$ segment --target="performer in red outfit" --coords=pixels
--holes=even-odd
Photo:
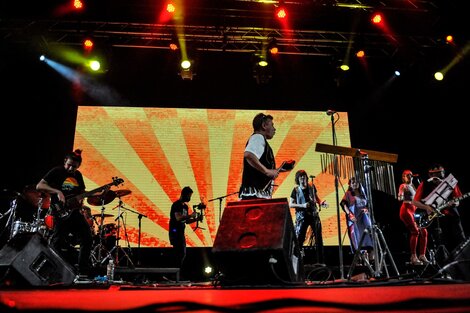
[[[402,202],[400,209],[400,218],[410,233],[409,243],[410,247],[411,257],[410,262],[414,265],[421,265],[430,263],[425,256],[427,245],[428,232],[426,228],[419,228],[415,220],[414,215],[417,207],[413,203],[413,199],[416,193],[416,190],[412,182],[413,174],[410,170],[404,170],[402,174],[402,183],[399,188],[398,195],[398,200]],[[417,256],[417,246],[419,249],[419,256]]]

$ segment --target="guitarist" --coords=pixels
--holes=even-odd
[[[465,240],[465,235],[458,210],[459,202],[457,201],[452,201],[452,199],[462,197],[462,193],[458,185],[456,185],[448,199],[450,205],[441,210],[441,212],[444,216],[436,223],[431,224],[430,227],[433,227],[437,233],[437,238],[433,238],[434,243],[438,245],[441,243],[450,251],[457,247],[461,242]],[[429,178],[427,181],[423,181],[418,187],[414,200],[415,205],[419,208],[425,210],[429,213],[435,211],[432,207],[423,203],[422,199],[426,198],[440,183],[446,176],[444,167],[439,164],[433,164],[428,171]],[[442,234],[442,242],[438,241],[439,235]],[[439,230],[436,224],[441,228]]]
[[[78,272],[79,276],[84,277],[91,276],[90,257],[93,239],[91,229],[84,216],[79,209],[73,210],[66,218],[57,218],[57,212],[66,205],[66,198],[84,193],[85,189],[85,185],[82,174],[78,169],[82,162],[81,150],[78,149],[73,152],[66,154],[63,165],[57,166],[48,171],[36,186],[38,191],[47,193],[51,195],[51,204],[50,209],[55,221],[55,225],[50,240],[51,244],[59,254],[65,257],[64,252],[63,248],[70,233],[79,238],[80,248],[78,258]],[[68,204],[81,208],[82,203]]]
[[[324,252],[323,245],[321,219],[320,221],[318,205],[322,207],[326,206],[326,202],[321,200],[317,192],[316,185],[308,183],[308,176],[305,170],[297,170],[295,177],[295,182],[297,186],[293,189],[291,193],[289,206],[295,209],[295,230],[299,245],[303,247],[304,242],[306,238],[306,233],[309,226],[311,227],[315,241],[317,263],[323,263]]]

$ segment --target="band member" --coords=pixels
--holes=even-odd
[[[170,210],[169,233],[169,238],[170,242],[173,247],[173,251],[176,264],[176,267],[182,267],[186,254],[186,247],[185,230],[186,224],[195,223],[198,219],[197,213],[194,210],[190,215],[188,203],[191,199],[193,191],[188,185],[182,189],[180,198],[173,203]]]
[[[309,184],[308,181],[308,174],[303,170],[297,170],[295,177],[295,183],[298,185],[292,190],[290,198],[290,207],[295,209],[295,230],[299,244],[303,247],[306,237],[307,230],[310,225],[312,230],[312,234],[314,238],[317,263],[323,263],[323,258],[324,254],[322,234],[322,227],[320,218],[318,205],[324,206],[326,205],[325,201],[322,201],[318,195],[316,187],[313,183]]]
[[[48,171],[36,186],[37,191],[45,192],[51,195],[51,205],[50,209],[54,218],[54,227],[50,241],[51,245],[56,249],[59,254],[64,253],[63,249],[67,244],[67,240],[70,233],[78,237],[80,248],[78,256],[78,274],[81,276],[91,276],[90,256],[92,244],[92,234],[89,224],[81,213],[82,203],[71,203],[66,205],[70,212],[69,216],[58,218],[57,213],[65,207],[67,198],[84,193],[85,189],[85,185],[82,174],[78,169],[82,162],[81,150],[78,149],[73,152],[66,154],[63,165],[55,167]]]
[[[402,183],[399,187],[398,196],[398,200],[402,202],[400,209],[399,217],[409,231],[410,233],[409,243],[411,255],[410,263],[414,265],[419,265],[428,264],[429,262],[425,255],[427,246],[428,233],[426,228],[418,228],[414,215],[415,215],[416,207],[413,200],[416,193],[416,190],[412,182],[413,174],[411,170],[404,170],[402,174]],[[419,250],[419,257],[417,254],[417,247]]]
[[[457,183],[452,190],[447,200],[448,205],[443,208],[440,212],[443,216],[429,226],[430,228],[431,237],[436,246],[437,245],[443,244],[449,253],[450,252],[466,239],[458,209],[459,205],[459,201],[452,200],[463,196]],[[414,198],[415,204],[418,208],[426,210],[427,214],[431,214],[436,210],[432,206],[425,204],[423,201],[428,195],[432,193],[435,189],[446,177],[445,168],[439,164],[433,164],[428,171],[429,179],[421,183],[418,187]]]
[[[239,192],[239,199],[248,199],[263,198],[268,199],[272,197],[273,189],[273,180],[282,172],[286,170],[282,168],[276,168],[276,165],[273,150],[267,141],[274,137],[276,130],[274,125],[272,116],[259,113],[254,118],[252,124],[254,132],[249,138],[245,148],[243,163],[242,183]]]
[[[352,177],[349,181],[349,187],[344,196],[340,204],[343,210],[346,214],[346,217],[348,229],[348,233],[351,243],[351,247],[354,253],[358,249],[368,252],[369,259],[373,258],[373,239],[370,232],[371,224],[371,220],[368,209],[369,201],[363,187],[356,177]],[[359,245],[362,239],[362,243],[360,247]],[[365,232],[366,229],[370,231]]]

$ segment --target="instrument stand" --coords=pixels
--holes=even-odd
[[[5,230],[9,228],[7,227],[10,227],[10,234],[9,238],[10,240],[13,236],[14,228],[14,224],[16,217],[16,211],[18,199],[19,194],[12,199],[10,203],[10,207],[8,211],[0,217],[0,219],[1,219],[8,214],[8,219],[5,225],[4,231]],[[3,234],[3,230],[2,233],[0,234]]]
[[[439,261],[443,261],[447,260],[450,254],[448,250],[442,241],[442,229],[440,226],[439,217],[438,217],[435,224],[436,226],[431,230],[435,233],[431,233],[431,237],[433,242],[434,249],[435,247],[434,252],[432,256],[432,259],[430,259],[431,264],[436,265],[440,268]]]
[[[358,151],[361,155],[361,159],[363,164],[365,183],[364,181],[366,194],[368,201],[368,205],[367,207],[370,214],[371,225],[370,229],[366,229],[362,235],[354,256],[353,262],[348,275],[348,279],[350,279],[353,270],[358,260],[362,259],[367,266],[369,260],[364,260],[364,253],[361,252],[362,243],[366,234],[370,233],[373,245],[373,259],[374,267],[369,266],[372,276],[376,278],[379,278],[384,268],[388,279],[390,278],[387,266],[386,267],[385,257],[388,256],[391,264],[398,277],[400,275],[389,249],[382,232],[375,222],[372,195],[370,173],[372,170],[372,165],[370,167],[367,153],[365,153]]]
[[[110,255],[109,254],[103,243],[104,233],[104,226],[103,228],[104,220],[104,214],[105,208],[104,204],[105,200],[103,198],[102,200],[102,204],[100,222],[98,225],[98,234],[99,242],[97,246],[93,249],[91,254],[92,262],[93,266],[96,266],[100,264],[103,264],[102,256],[102,252],[106,251],[106,254]],[[96,219],[93,220],[96,222]]]
[[[138,232],[138,245],[137,258],[137,262],[136,262],[139,267],[140,264],[140,253],[141,235],[141,223],[142,217],[148,217],[140,213],[138,213],[138,223],[139,227]]]
[[[121,213],[122,203],[122,201],[119,197],[118,212],[118,216],[116,219],[118,223],[117,228],[117,234],[116,243],[114,247],[110,250],[108,254],[101,262],[101,264],[103,264],[109,259],[114,257],[114,262],[115,266],[119,266],[120,261],[119,252],[120,251],[121,251],[123,255],[127,260],[129,266],[130,263],[130,267],[134,268],[135,266],[129,256],[119,244],[120,238],[120,226],[121,228],[120,221],[123,213]],[[113,256],[113,253],[115,253],[115,256]]]

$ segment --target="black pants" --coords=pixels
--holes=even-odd
[[[50,243],[56,250],[56,251],[62,255],[74,244],[79,244],[80,246],[78,257],[78,270],[80,274],[89,274],[90,266],[90,256],[92,247],[93,239],[90,227],[82,214],[77,210],[73,210],[69,216],[63,219],[55,219],[55,224]]]

